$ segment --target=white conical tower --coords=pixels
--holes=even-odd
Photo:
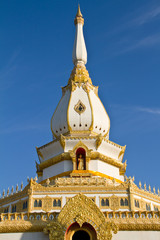
[[[71,176],[77,177],[82,176],[92,176],[105,177],[110,179],[114,179],[118,182],[123,182],[126,167],[126,163],[122,163],[125,147],[119,145],[114,143],[109,140],[110,120],[108,115],[98,95],[98,87],[93,85],[90,77],[85,65],[87,61],[87,53],[83,33],[83,28],[84,20],[78,5],[78,11],[74,20],[76,31],[73,52],[73,59],[74,67],[72,71],[67,85],[62,88],[62,97],[51,119],[51,130],[54,137],[53,141],[37,149],[38,156],[41,164],[37,164],[37,172],[39,180],[45,182],[48,178],[53,179],[62,176],[66,177]],[[78,159],[81,154],[83,162],[79,167]]]
[[[81,64],[83,65],[87,63],[87,52],[84,38],[83,34],[83,30],[84,20],[82,14],[80,10],[80,6],[78,4],[78,9],[74,22],[76,26],[76,31],[74,45],[73,49],[72,58],[74,65]]]
[[[74,44],[73,51],[73,59],[74,67],[70,76],[67,86],[61,89],[63,94],[61,99],[52,117],[51,122],[51,128],[53,135],[57,138],[62,134],[74,136],[83,134],[84,135],[98,135],[100,134],[108,139],[109,137],[110,124],[110,120],[108,115],[101,101],[98,96],[98,88],[93,85],[88,72],[85,65],[87,61],[87,52],[84,38],[83,33],[83,29],[84,21],[79,5],[78,10],[74,22],[76,27],[76,31]]]

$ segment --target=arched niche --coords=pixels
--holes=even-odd
[[[80,147],[76,150],[76,170],[86,170],[86,152],[84,148]]]
[[[66,231],[65,236],[65,240],[82,240],[80,239],[87,240],[97,240],[97,235],[95,229],[88,223],[83,223],[82,227],[81,228],[77,222],[76,222],[72,224],[71,224]]]
[[[82,157],[84,157],[84,170],[88,170],[88,164],[91,157],[91,152],[93,151],[92,149],[88,149],[88,147],[81,141],[79,141],[74,147],[73,149],[69,151],[70,155],[72,159],[73,165],[73,170],[78,170],[78,158],[81,153]]]

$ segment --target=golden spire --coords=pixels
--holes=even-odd
[[[78,8],[76,16],[74,20],[74,24],[76,25],[76,24],[80,23],[84,24],[84,21],[83,16],[80,9],[80,5],[78,3]]]
[[[80,5],[78,3],[78,8],[77,12],[76,17],[83,17],[83,16],[80,9]]]

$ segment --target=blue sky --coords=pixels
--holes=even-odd
[[[32,177],[36,176],[35,161],[38,160],[35,147],[40,146],[52,140],[52,136],[50,128],[50,120],[61,96],[61,87],[66,85],[73,67],[72,58],[72,51],[75,32],[74,19],[79,1],[82,13],[85,19],[84,32],[88,55],[87,68],[94,85],[99,85],[99,95],[111,119],[110,140],[122,145],[127,145],[124,161],[127,158],[127,176],[135,176],[136,183],[141,182],[156,188],[160,187],[159,175],[160,163],[160,97],[159,93],[160,83],[160,2],[149,0],[121,0],[73,1],[69,0],[65,1],[19,0],[1,0],[0,5],[0,133],[0,183],[0,191],[24,182],[25,185],[27,176]]]

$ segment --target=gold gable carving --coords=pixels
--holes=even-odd
[[[81,228],[84,223],[90,223],[95,229],[97,233],[97,240],[111,240],[112,238],[112,231],[117,234],[117,227],[114,223],[110,222],[106,222],[105,216],[104,215],[93,201],[84,195],[80,194],[79,194],[67,201],[66,205],[63,208],[58,217],[58,222],[67,229],[72,223],[77,222],[80,226]]]

